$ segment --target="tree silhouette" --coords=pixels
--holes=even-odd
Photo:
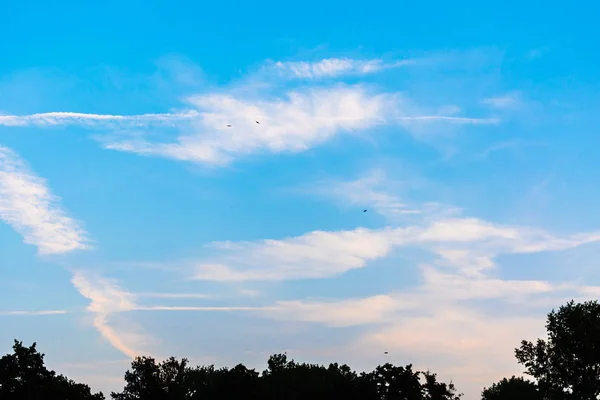
[[[505,378],[482,391],[482,400],[544,400],[542,393],[538,390],[538,386],[536,384],[521,377],[512,376],[510,379]]]
[[[428,371],[423,373],[422,373],[425,379],[425,384],[423,385],[425,393],[424,394],[424,400],[458,400],[462,397],[462,393],[458,393],[453,383],[451,382],[448,384],[437,381],[437,375]]]
[[[274,354],[268,360],[267,369],[260,373],[241,364],[231,368],[216,368],[212,365],[191,367],[185,358],[179,360],[173,357],[160,362],[151,357],[139,357],[133,360],[125,375],[125,384],[121,392],[111,392],[111,399],[117,400],[315,400],[343,399],[348,400],[456,400],[460,398],[452,384],[438,383],[435,373],[415,371],[410,364],[404,367],[396,366],[389,363],[379,366],[372,372],[355,373],[348,365],[332,363],[327,366],[297,362],[289,359],[286,354]],[[75,382],[46,369],[42,354],[37,351],[35,342],[31,347],[24,347],[21,342],[15,341],[13,353],[0,358],[0,400],[104,400],[102,393],[92,394],[89,387]]]
[[[378,367],[373,372],[357,374],[349,366],[332,363],[327,367],[320,365],[296,362],[288,359],[286,354],[274,354],[268,360],[266,370],[261,374],[240,364],[230,369],[226,368],[216,369],[212,366],[189,368],[186,358],[180,361],[171,358],[162,363],[158,363],[152,358],[144,357],[134,360],[125,375],[126,384],[122,393],[111,393],[113,400],[239,400],[330,400],[336,398],[347,400],[457,400],[460,396],[455,394],[454,385],[438,382],[436,375],[429,372],[413,371],[412,366],[396,367],[389,363]]]
[[[8,354],[0,358],[0,399],[7,400],[104,400],[102,393],[92,394],[89,386],[77,383],[65,377],[47,369],[44,364],[44,354],[38,353],[35,342],[29,347],[23,346],[22,342],[15,340],[13,347],[13,354]]]
[[[577,303],[570,301],[556,312],[553,310],[548,314],[546,327],[548,335],[548,340],[538,339],[536,343],[523,341],[520,348],[515,350],[516,359],[527,368],[526,373],[532,376],[538,381],[539,388],[546,399],[596,399],[600,394],[600,304],[596,301]]]
[[[375,383],[377,387],[379,396],[383,400],[393,400],[397,399],[408,400],[418,400],[422,399],[423,391],[419,378],[420,372],[416,371],[412,371],[412,364],[405,367],[397,367],[387,363],[381,366],[378,366],[374,372]]]
[[[134,360],[131,365],[131,369],[125,373],[125,386],[123,392],[119,393],[111,393],[111,397],[115,400],[164,400],[187,399],[192,398],[194,391],[192,377],[189,373],[188,360],[184,358],[180,361],[172,357],[162,362],[157,364],[155,359],[150,357],[139,357]]]

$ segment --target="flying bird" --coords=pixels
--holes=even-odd
[[[260,124],[260,122],[258,121],[254,121],[258,124]]]
[[[227,127],[231,127],[233,125],[227,124]]]
[[[363,212],[367,212],[367,209],[364,209]]]
[[[384,354],[388,354],[387,350],[385,353],[384,351]]]

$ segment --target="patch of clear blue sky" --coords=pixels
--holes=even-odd
[[[546,119],[538,123],[509,120],[497,127],[468,128],[452,142],[460,153],[442,162],[437,151],[392,128],[382,128],[376,144],[356,138],[335,139],[304,153],[254,156],[238,161],[233,168],[210,172],[182,163],[104,150],[81,128],[0,128],[0,142],[18,152],[49,185],[69,214],[82,221],[99,249],[70,258],[64,265],[71,267],[90,266],[125,279],[130,290],[199,291],[218,292],[218,285],[186,281],[164,282],[165,271],[119,270],[115,262],[157,261],[162,263],[204,255],[202,245],[214,240],[249,240],[299,235],[316,229],[331,230],[382,226],[385,222],[375,215],[343,210],[326,201],[275,190],[309,182],[319,176],[351,179],[383,159],[400,158],[430,180],[443,183],[441,190],[417,194],[415,201],[445,201],[467,209],[469,215],[507,223],[527,223],[558,231],[592,230],[600,226],[600,214],[595,211],[600,200],[597,121],[600,55],[597,34],[598,1],[583,1],[572,7],[539,1],[394,2],[186,2],[114,1],[92,2],[5,1],[0,8],[0,112],[17,114],[56,111],[127,114],[162,112],[181,105],[176,98],[194,91],[184,85],[161,87],[153,79],[158,58],[174,54],[200,67],[208,85],[226,85],[267,59],[282,60],[354,55],[361,57],[418,57],[433,53],[472,51],[468,65],[401,70],[367,78],[370,83],[409,92],[412,98],[434,107],[457,103],[469,114],[486,116],[478,100],[516,90],[546,106]],[[70,285],[68,271],[35,257],[34,250],[6,225],[0,225],[0,309],[82,308],[88,304]],[[409,261],[395,256],[336,279],[268,284],[248,284],[243,287],[269,287],[271,299],[373,295],[415,284],[415,265],[427,258],[418,253]],[[59,317],[3,317],[0,349],[4,349],[12,336],[43,342],[49,351],[68,335],[69,344],[92,347],[97,356],[110,347],[63,328],[78,325],[78,315]],[[144,313],[145,325],[158,331],[172,320],[192,329],[191,321],[226,329],[242,326],[238,316],[211,314],[193,316],[176,313],[154,319]],[[507,278],[532,278],[553,256],[533,256],[511,264]],[[492,145],[517,138],[547,145],[489,152],[484,161],[475,157]],[[478,61],[481,48],[502,62]],[[215,340],[216,331],[204,330],[205,340]],[[184,342],[192,342],[194,332],[185,332]],[[42,322],[46,328],[40,338],[36,329]],[[328,336],[319,329],[311,334],[323,338]],[[281,338],[282,347],[292,342]]]

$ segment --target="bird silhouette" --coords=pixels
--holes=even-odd
[[[227,127],[231,127],[231,125],[229,124],[227,124]]]
[[[254,121],[258,124],[260,124],[260,122],[258,121]]]
[[[384,354],[388,354],[387,350],[385,353],[384,351]]]
[[[363,212],[367,212],[367,209],[364,209]]]

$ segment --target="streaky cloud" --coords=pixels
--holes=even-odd
[[[364,75],[376,73],[388,69],[415,64],[415,60],[402,60],[387,62],[381,59],[373,59],[367,60],[363,59],[341,58],[326,58],[321,60],[312,62],[302,61],[279,61],[267,64],[266,69],[289,79],[311,79],[334,78],[346,75]]]
[[[41,310],[37,311],[23,310],[18,310],[16,311],[0,311],[0,316],[33,316],[56,315],[63,315],[69,313],[65,310]]]
[[[0,115],[0,125],[16,127],[35,126],[76,125],[92,126],[114,122],[132,125],[167,124],[192,119],[197,117],[197,112],[190,110],[185,112],[177,113],[126,115],[95,114],[71,112],[56,112],[40,113],[25,115]]]
[[[51,193],[45,180],[35,175],[18,155],[8,148],[0,146],[0,219],[10,225],[24,237],[26,243],[36,246],[40,254],[57,254],[66,253],[76,250],[89,248],[89,241],[87,233],[80,227],[79,223],[69,217],[59,204],[60,199]]]
[[[92,325],[114,348],[131,358],[143,355],[152,355],[148,348],[154,344],[156,340],[134,323],[121,315],[115,315],[121,312],[134,310],[136,306],[134,295],[120,288],[115,281],[84,271],[74,271],[71,282],[81,295],[91,300],[88,311],[94,314]]]
[[[158,292],[154,293],[154,292],[149,293],[146,292],[142,293],[136,293],[136,297],[158,298],[169,299],[207,299],[213,297],[212,295],[199,293],[166,293]]]
[[[387,218],[391,224],[384,228],[374,229],[358,228],[351,230],[329,231],[313,231],[294,237],[236,242],[215,242],[210,246],[218,251],[216,255],[191,265],[193,279],[226,282],[257,281],[278,281],[335,277],[352,270],[367,267],[369,263],[388,256],[400,248],[419,248],[438,258],[435,262],[473,277],[479,277],[495,266],[494,259],[502,254],[527,254],[544,252],[561,251],[600,241],[600,232],[588,232],[559,236],[534,227],[515,225],[504,225],[469,216],[463,216],[458,208],[432,203],[409,205],[390,190],[393,186],[382,172],[372,171],[364,177],[350,182],[320,184],[315,192],[339,201],[358,204],[357,192],[362,201],[371,201],[374,211]],[[401,215],[410,215],[410,223],[406,224],[406,218]]]
[[[416,124],[443,123],[481,125],[499,123],[497,119],[476,118],[436,115],[414,115],[403,109],[406,103],[398,93],[372,92],[363,85],[336,85],[332,86],[289,91],[282,97],[270,99],[236,97],[230,94],[217,93],[189,97],[188,102],[198,111],[198,117],[182,130],[176,141],[162,143],[149,141],[143,138],[123,139],[118,136],[105,137],[100,140],[105,148],[148,156],[156,156],[191,162],[220,166],[228,164],[241,157],[258,153],[299,153],[321,144],[342,133],[362,131],[378,126],[399,125],[409,128]]]

